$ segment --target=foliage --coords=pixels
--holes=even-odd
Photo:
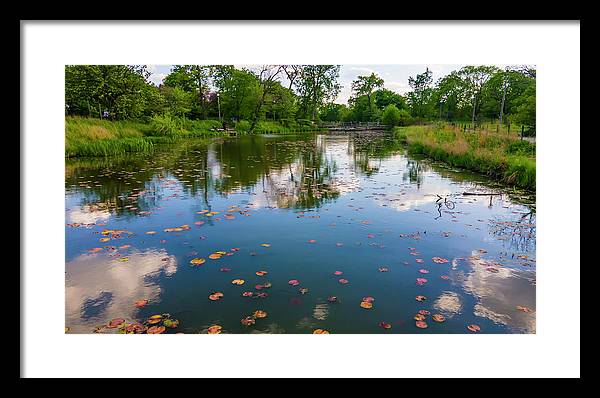
[[[400,121],[400,111],[395,105],[391,104],[384,109],[382,116],[382,121],[387,127],[391,128],[399,125]]]
[[[150,100],[156,97],[157,93],[148,85],[145,79],[148,75],[144,66],[106,65],[67,65],[65,69],[65,92],[66,114],[71,115],[93,116],[100,117],[106,111],[111,119],[132,119],[142,116],[146,110]]]
[[[412,115],[419,118],[423,118],[427,116],[429,112],[430,101],[433,91],[431,87],[432,81],[432,72],[427,68],[425,72],[421,74],[417,74],[415,78],[409,76],[409,84],[412,90],[408,95],[408,99],[411,109]]]
[[[507,126],[498,126],[498,132],[516,123],[525,126],[526,133],[535,131],[536,117],[536,69],[530,66],[515,66],[502,69],[484,65],[463,67],[433,82],[433,73],[428,69],[407,79],[412,91],[402,95],[385,88],[383,79],[375,74],[360,76],[352,83],[353,93],[347,104],[333,103],[341,89],[339,81],[340,65],[266,65],[260,68],[237,68],[231,65],[174,65],[159,88],[148,81],[149,73],[145,65],[70,65],[65,67],[65,95],[67,116],[104,117],[106,111],[111,121],[146,121],[146,128],[152,127],[151,135],[209,134],[222,125],[214,120],[223,120],[232,126],[241,121],[248,121],[251,126],[241,123],[237,129],[247,132],[264,131],[263,125],[272,131],[315,128],[313,122],[371,122],[380,121],[391,126],[428,123],[432,121],[448,121],[469,124],[469,129],[500,120]],[[203,127],[197,122],[213,120]]]
[[[359,101],[362,98],[366,98],[366,101],[362,101],[366,108],[363,112],[365,115],[366,121],[373,121],[377,114],[378,114],[375,102],[372,98],[374,90],[383,86],[384,82],[381,78],[374,73],[367,76],[359,76],[356,80],[352,82],[353,97],[348,101],[352,104]]]
[[[405,97],[388,89],[383,88],[376,90],[373,94],[375,103],[378,109],[383,109],[391,104],[395,105],[397,109],[408,109],[408,106]]]
[[[411,126],[409,127],[396,127],[395,132],[397,138],[408,143],[410,153],[420,153],[454,166],[481,172],[506,183],[529,189],[535,190],[535,144],[525,143],[515,135],[496,134],[492,132],[481,132],[476,133],[466,132],[446,126]]]
[[[334,101],[341,88],[338,82],[340,65],[302,65],[300,71],[296,86],[299,96],[299,117],[310,117],[312,121],[316,119],[319,111],[324,103]]]
[[[319,119],[326,122],[339,122],[345,120],[348,114],[349,110],[347,106],[343,104],[330,103],[324,105],[321,110],[319,115]]]

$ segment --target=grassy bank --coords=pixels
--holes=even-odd
[[[101,156],[118,155],[130,152],[143,152],[152,151],[153,143],[146,139],[145,135],[148,131],[148,127],[146,124],[130,121],[110,121],[97,119],[73,117],[66,117],[65,122],[65,157],[86,156]]]
[[[214,131],[222,126],[218,120],[193,120],[168,116],[156,116],[146,122],[132,121],[113,121],[90,118],[76,117],[65,117],[65,157],[98,157],[120,155],[130,152],[149,152],[153,150],[155,144],[164,143],[172,143],[181,139],[225,136],[229,133]],[[290,134],[300,132],[309,132],[319,130],[312,127],[299,125],[285,126],[275,121],[261,121],[256,126],[255,133]],[[249,122],[241,121],[235,126],[237,133],[246,134],[250,126]]]
[[[528,189],[535,190],[536,178],[535,144],[520,140],[517,135],[499,134],[487,131],[464,132],[460,129],[445,125],[397,127],[393,131],[398,139],[407,143],[409,153],[423,154],[436,160],[442,161],[454,166],[483,173],[506,184]]]

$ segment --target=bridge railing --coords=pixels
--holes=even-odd
[[[380,122],[325,122],[319,124],[319,127],[326,128],[368,128],[381,127]]]

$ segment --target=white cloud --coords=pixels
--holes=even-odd
[[[168,74],[164,73],[154,73],[149,77],[149,81],[158,86],[158,85],[162,84],[162,81],[166,78]]]
[[[364,72],[369,74],[374,73],[376,73],[377,72],[373,69],[365,67],[350,67],[349,69],[353,71]]]

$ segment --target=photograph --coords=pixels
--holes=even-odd
[[[580,378],[580,273],[580,20],[20,20],[21,153],[20,378],[245,378],[396,378],[435,379],[488,378]]]
[[[65,333],[171,334],[182,333],[290,333],[295,334],[372,333],[536,333],[536,65],[299,65],[66,65],[65,70]]]

